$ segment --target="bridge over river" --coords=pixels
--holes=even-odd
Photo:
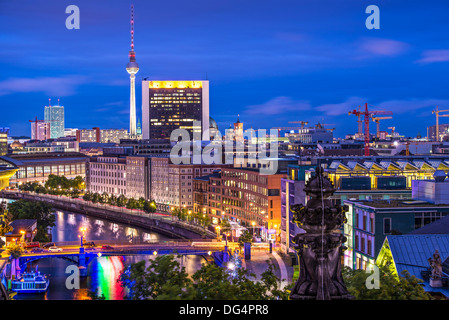
[[[57,252],[49,252],[48,249],[41,249],[41,252],[32,252],[32,250],[27,250],[19,259],[19,266],[22,273],[26,268],[28,263],[45,258],[59,258],[67,260],[75,264],[79,267],[81,276],[87,276],[87,265],[95,258],[101,256],[117,256],[143,254],[146,255],[151,254],[155,255],[160,254],[195,255],[201,255],[209,262],[214,262],[214,253],[224,251],[226,247],[231,250],[234,250],[239,246],[235,243],[213,240],[193,241],[167,240],[151,243],[141,243],[139,244],[109,241],[94,241],[95,246],[91,247],[85,246],[80,246],[79,242],[54,243],[61,250]]]
[[[54,208],[67,211],[78,213],[119,223],[122,223],[141,228],[154,231],[168,236],[172,238],[185,239],[212,239],[216,237],[216,233],[198,224],[179,221],[173,217],[165,214],[152,213],[148,214],[140,210],[134,210],[105,204],[93,203],[79,198],[73,199],[69,197],[25,192],[13,190],[1,190],[0,197],[16,200],[19,199],[25,199],[33,201],[42,201],[50,203]]]

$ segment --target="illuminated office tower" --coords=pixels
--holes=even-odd
[[[198,81],[194,80],[184,81],[148,81],[144,80],[142,83],[142,135],[143,139],[169,139],[173,130],[181,128],[187,130],[190,134],[192,140],[194,132],[199,133],[202,140],[204,131],[209,130],[209,81]],[[199,121],[201,125],[194,128],[194,121]],[[209,139],[207,134],[204,139]]]
[[[58,105],[53,106],[49,102],[49,106],[45,106],[44,115],[44,121],[50,124],[50,138],[53,139],[61,137],[64,137],[64,107],[59,105],[59,98],[58,100]]]
[[[0,127],[0,156],[6,155],[8,152],[8,137],[10,128],[6,127]],[[1,183],[0,185],[1,187]]]

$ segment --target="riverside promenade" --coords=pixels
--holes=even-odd
[[[268,269],[269,261],[274,264],[274,272],[277,277],[281,280],[281,288],[283,288],[292,282],[293,273],[293,269],[289,258],[283,258],[282,256],[274,247],[271,254],[268,249],[262,249],[252,250],[250,260],[242,260],[242,267],[254,274],[255,274],[257,279],[259,280],[264,272]]]

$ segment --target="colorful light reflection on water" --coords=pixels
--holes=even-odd
[[[123,288],[117,280],[119,279],[120,275],[124,268],[123,257],[112,256],[110,257],[100,257],[91,262],[90,275],[90,282],[89,286],[93,291],[97,290],[98,296],[104,295],[107,300],[122,300],[126,293]]]

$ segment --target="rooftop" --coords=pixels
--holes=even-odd
[[[21,229],[22,230],[25,230],[31,228],[35,223],[36,225],[37,221],[36,219],[16,219],[10,223],[10,226],[14,228],[13,229],[12,233],[19,233]]]
[[[344,200],[347,202],[355,203],[374,208],[396,208],[401,207],[405,208],[422,207],[449,207],[449,204],[433,204],[429,202],[416,200]]]

